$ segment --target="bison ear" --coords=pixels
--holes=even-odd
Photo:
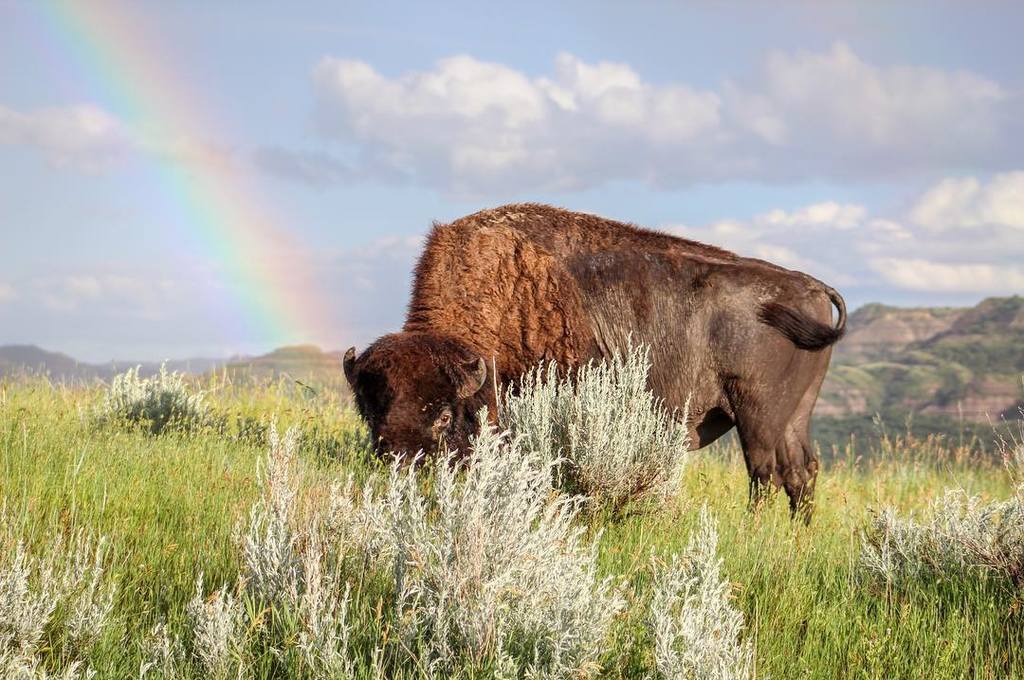
[[[351,387],[353,385],[354,377],[355,360],[356,354],[355,347],[350,347],[346,352],[343,359],[343,367],[346,378]]]
[[[487,368],[484,360],[481,356],[476,362],[471,362],[464,367],[467,369],[468,374],[462,387],[459,391],[459,398],[468,398],[476,394],[485,384],[487,377]]]

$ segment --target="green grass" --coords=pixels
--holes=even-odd
[[[869,463],[852,453],[821,471],[815,520],[807,527],[790,521],[782,497],[755,515],[747,511],[745,471],[737,452],[725,449],[695,454],[678,498],[657,509],[591,520],[594,529],[602,528],[600,560],[604,571],[625,578],[637,604],[645,599],[653,557],[666,557],[684,547],[701,505],[707,502],[718,522],[725,570],[756,643],[758,671],[774,678],[999,678],[1024,676],[1024,618],[1021,595],[996,580],[927,581],[889,592],[859,570],[860,533],[872,509],[891,504],[905,511],[921,510],[946,487],[959,487],[988,499],[1009,496],[1012,484],[995,461],[941,453],[916,441],[892,441]],[[184,625],[182,614],[200,570],[210,587],[234,581],[240,565],[232,534],[258,496],[257,470],[265,452],[257,434],[273,418],[282,426],[302,422],[309,432],[298,461],[308,502],[317,502],[331,482],[353,474],[362,481],[379,468],[365,454],[357,420],[340,399],[281,384],[255,387],[215,386],[209,397],[221,416],[220,426],[193,432],[152,436],[140,429],[96,425],[90,413],[100,394],[95,390],[60,388],[39,381],[0,383],[0,503],[17,534],[37,549],[57,535],[82,527],[108,538],[110,575],[119,585],[113,624],[93,653],[92,664],[104,678],[136,677],[142,657],[141,640],[155,623],[166,618],[174,630]],[[605,677],[641,678],[652,672],[650,645],[636,607],[620,621],[603,661]]]

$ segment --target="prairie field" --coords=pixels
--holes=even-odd
[[[362,488],[380,488],[394,472],[370,455],[362,423],[339,389],[282,382],[212,378],[202,384],[212,417],[199,425],[154,431],[145,424],[98,418],[105,386],[69,387],[34,378],[0,383],[0,545],[8,568],[14,552],[40,561],[26,572],[27,587],[0,580],[0,646],[17,641],[20,607],[40,585],[47,558],[60,568],[62,557],[51,554],[85,536],[95,546],[101,581],[112,599],[88,646],[68,632],[72,612],[55,607],[23,671],[25,677],[235,677],[446,676],[428,655],[395,640],[400,625],[386,565],[375,569],[372,541],[361,566],[338,568],[346,590],[332,610],[348,617],[340,630],[349,663],[326,672],[304,662],[304,625],[245,596],[246,526],[255,526],[268,535],[275,524],[253,520],[255,507],[267,508],[269,425],[281,434],[293,428],[292,453],[286,460],[298,525],[343,495],[359,500]],[[746,473],[739,450],[727,443],[694,454],[668,493],[610,509],[586,507],[571,516],[572,539],[585,547],[596,541],[595,583],[610,584],[620,601],[582,676],[647,679],[659,673],[649,612],[655,573],[689,545],[705,506],[716,528],[727,604],[742,614],[742,637],[753,651],[752,675],[776,678],[1003,678],[1024,676],[1024,600],[1018,581],[984,569],[947,572],[925,568],[907,578],[886,580],[865,566],[864,541],[880,511],[891,506],[901,516],[926,518],[947,489],[959,489],[983,504],[1013,497],[1016,482],[999,456],[957,444],[892,436],[824,453],[812,523],[792,522],[783,494],[752,513],[748,506]],[[244,640],[225,647],[225,665],[212,668],[197,650],[196,610],[230,600],[230,593],[243,600]],[[467,677],[522,676],[524,671],[479,659],[458,672]],[[426,470],[414,481],[429,488],[434,481]],[[693,677],[739,677],[710,672]]]

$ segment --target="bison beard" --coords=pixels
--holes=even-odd
[[[353,348],[345,356],[344,371],[380,451],[432,451],[439,445],[464,449],[479,426],[475,416],[484,404],[495,414],[495,385],[506,385],[538,362],[554,360],[564,369],[624,351],[630,341],[649,344],[652,365],[648,385],[671,408],[681,411],[689,396],[689,425],[695,447],[701,448],[736,426],[751,481],[751,498],[756,504],[765,489],[784,487],[794,512],[803,511],[809,519],[818,464],[809,436],[809,419],[830,359],[831,347],[844,333],[846,306],[837,292],[807,275],[707,245],[595,216],[542,205],[517,204],[480,212],[447,224],[435,224],[416,269],[411,301],[403,331],[380,338],[357,357]],[[831,321],[833,304],[839,312],[835,326]]]

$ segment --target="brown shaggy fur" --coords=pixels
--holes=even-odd
[[[345,368],[360,408],[385,450],[429,449],[437,442],[464,447],[475,428],[474,409],[486,402],[494,414],[494,382],[508,384],[542,359],[570,368],[623,350],[630,339],[651,345],[651,388],[672,408],[681,409],[691,395],[690,421],[695,447],[705,445],[736,425],[746,455],[753,498],[766,485],[783,486],[795,509],[809,503],[818,464],[807,435],[810,413],[829,362],[830,346],[843,334],[846,313],[842,298],[832,289],[809,276],[711,246],[595,216],[536,204],[515,204],[479,212],[447,224],[435,224],[417,267],[407,319],[402,332],[382,337],[357,359],[353,351],[346,357]],[[498,369],[481,390],[464,397],[477,358]],[[840,310],[837,325],[831,325],[831,305]]]

